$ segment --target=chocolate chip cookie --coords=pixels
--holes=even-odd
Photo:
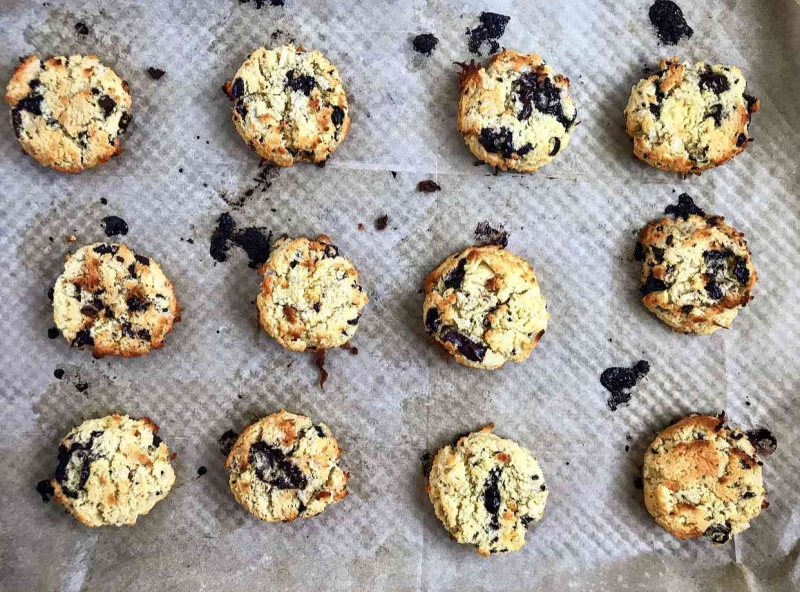
[[[368,298],[360,284],[357,270],[349,259],[345,258],[327,236],[321,235],[316,239],[283,237],[276,241],[268,260],[261,268],[263,279],[256,304],[259,322],[264,331],[286,348],[295,351],[313,351],[341,346],[354,336],[358,328],[362,309],[368,302]]]
[[[470,247],[447,258],[425,281],[425,300],[423,306],[423,318],[426,329],[460,364],[473,368],[488,369],[500,368],[507,361],[519,362],[526,359],[545,333],[549,314],[532,266],[528,262],[497,245]]]
[[[113,156],[121,152],[121,139],[131,120],[130,112],[132,101],[127,83],[112,70],[100,62],[96,55],[55,56],[43,61],[35,54],[21,60],[7,86],[6,100],[11,107],[12,127],[24,151],[43,165],[62,172],[79,172],[106,162]]]
[[[569,79],[557,73],[536,54],[523,54],[513,51],[505,50],[491,58],[486,68],[474,64],[462,65],[463,71],[460,76],[461,96],[458,111],[457,126],[470,150],[479,159],[502,170],[532,172],[549,162],[567,147],[572,132],[576,125],[577,112],[569,93]]]
[[[683,539],[703,536],[717,544],[725,543],[734,535],[748,528],[751,520],[757,517],[768,505],[762,479],[761,463],[757,460],[754,448],[746,434],[737,428],[727,426],[723,420],[713,416],[691,415],[662,431],[650,445],[644,457],[643,472],[644,498],[647,509],[657,523],[674,536]]]
[[[548,494],[543,475],[538,463],[530,452],[513,441],[493,435],[491,424],[481,430],[459,439],[455,445],[442,448],[435,456],[429,476],[428,493],[437,517],[457,542],[474,546],[483,556],[519,550],[524,544],[529,524],[542,519]]]
[[[743,151],[750,141],[748,129],[752,114],[759,110],[760,101],[746,93],[746,81],[740,69],[736,66],[682,63],[676,58],[661,61],[659,71],[638,82],[633,88],[625,113],[626,131],[633,141],[634,154],[648,164],[661,170],[696,174],[724,163]]]
[[[91,348],[94,357],[113,355],[128,357],[145,355],[153,349],[162,347],[165,336],[180,319],[180,310],[172,283],[164,274],[157,262],[147,257],[136,254],[123,244],[96,243],[78,249],[74,254],[68,255],[64,270],[57,280],[53,291],[54,317],[55,323],[72,347],[80,349]]]
[[[236,500],[254,516],[268,522],[289,522],[299,517],[306,518],[313,517],[348,495],[347,484],[349,476],[340,466],[340,447],[326,424],[314,424],[309,418],[282,410],[266,417],[247,427],[236,441],[226,461],[226,468],[230,471],[229,486]]]
[[[752,299],[752,293],[758,278],[744,235],[725,223],[723,216],[707,216],[687,194],[681,194],[678,205],[668,207],[665,213],[674,215],[651,222],[640,231],[636,254],[642,261],[641,293],[643,305],[676,331],[682,333],[710,334],[721,328],[728,328],[743,307]]]
[[[52,484],[55,500],[83,524],[93,527],[108,525],[134,525],[140,515],[145,515],[160,501],[166,497],[175,481],[169,449],[157,434],[158,428],[149,418],[135,419],[122,415],[114,414],[102,418],[87,420],[69,432],[62,440],[58,452],[58,464]]]
[[[234,103],[232,118],[238,132],[248,145],[264,159],[286,168],[300,161],[325,162],[348,134],[350,120],[346,94],[337,68],[319,51],[308,51],[292,45],[284,45],[272,49],[260,48],[254,51],[241,66],[233,79],[225,84],[225,91]]]

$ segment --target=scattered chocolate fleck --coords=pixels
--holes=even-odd
[[[101,221],[106,236],[110,237],[120,235],[127,235],[129,230],[127,223],[121,218],[117,216],[106,216]]]
[[[353,355],[358,355],[359,353],[358,347],[352,346],[349,348],[349,352]]]
[[[414,37],[413,42],[412,41],[414,50],[423,55],[430,56],[437,46],[439,42],[438,38],[431,33],[427,33],[423,34],[420,34]]]
[[[424,193],[429,193],[436,192],[441,190],[441,186],[432,180],[425,180],[419,182],[417,186],[417,191]]]
[[[78,392],[84,392],[89,389],[89,384],[85,382],[80,382],[82,383],[77,383],[76,382],[75,387]]]
[[[500,46],[497,40],[504,34],[506,26],[510,20],[509,16],[499,14],[490,12],[482,12],[479,17],[481,24],[472,29],[467,29],[466,34],[469,37],[468,42],[468,48],[471,53],[478,55],[482,55],[481,49],[484,44],[488,44],[490,54],[497,52]]]
[[[75,31],[78,35],[85,36],[89,34],[90,30],[86,24],[82,22],[77,22],[74,26]]]
[[[325,368],[325,349],[318,349],[315,353],[315,362],[320,372],[320,377],[319,384],[320,388],[324,388],[324,385],[328,377],[328,373]]]
[[[629,402],[631,398],[631,394],[630,390],[636,385],[638,381],[646,376],[650,370],[650,366],[648,362],[644,360],[640,360],[632,368],[618,367],[612,367],[603,371],[600,378],[601,385],[612,394],[607,401],[608,408],[612,411],[616,411],[621,404],[625,404]]]
[[[365,226],[364,223],[359,223],[357,224],[357,228],[360,232],[361,231],[365,230]]]
[[[54,495],[54,489],[50,480],[42,480],[37,483],[36,488],[37,493],[40,495],[43,503],[47,503],[50,501],[50,497]]]
[[[375,228],[380,231],[382,231],[386,229],[388,225],[389,219],[388,215],[383,215],[376,219],[375,224]]]
[[[201,467],[198,467],[197,472],[198,476],[202,476],[206,474],[208,470],[207,467],[203,466],[199,466]]]
[[[238,433],[232,430],[228,430],[224,432],[218,440],[219,449],[222,454],[227,457],[230,453],[233,446],[238,438]]]
[[[504,248],[507,246],[509,233],[505,231],[503,225],[499,225],[497,229],[494,228],[486,221],[478,223],[474,232],[475,240],[475,244],[479,246],[490,245],[497,245]]]
[[[152,79],[157,80],[161,79],[165,74],[165,70],[157,68],[151,66],[146,69],[148,73]]]
[[[764,456],[768,456],[774,453],[777,448],[777,439],[773,433],[768,429],[764,428],[758,428],[745,432],[748,438],[758,453]]]
[[[59,337],[60,333],[59,329],[56,327],[52,327],[48,329],[47,333],[49,338],[51,339],[55,339]]]
[[[103,197],[101,198],[100,199],[100,203],[103,205],[107,205],[108,203],[108,202],[107,198]]]
[[[64,377],[65,373],[65,371],[64,370],[59,368],[54,371],[54,376],[55,378],[60,380]]]
[[[234,246],[240,247],[247,253],[249,260],[248,266],[254,269],[266,262],[269,256],[272,232],[260,227],[250,227],[238,229],[233,218],[225,211],[218,219],[217,227],[212,234],[209,254],[215,261],[224,262],[228,260],[228,251]]]
[[[695,31],[688,25],[680,8],[676,3],[670,0],[657,0],[649,9],[649,19],[656,31],[658,37],[661,42],[666,45],[675,45],[684,37],[690,39]]]
[[[254,0],[255,6],[256,9],[260,9],[267,4],[278,7],[284,6],[285,0]],[[245,4],[251,2],[251,0],[239,0],[239,4]]]
[[[694,202],[691,196],[685,193],[679,194],[678,204],[666,206],[664,213],[667,215],[671,215],[677,218],[681,218],[685,220],[691,215],[706,216],[705,212],[698,206]]]

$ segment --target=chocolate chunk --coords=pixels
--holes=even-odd
[[[574,121],[564,114],[560,88],[554,85],[550,78],[546,76],[541,76],[538,72],[534,71],[522,75],[516,83],[515,90],[517,98],[522,103],[522,108],[517,116],[520,121],[526,120],[531,116],[534,107],[538,112],[549,115],[554,116],[565,129],[569,129]]]
[[[301,91],[305,96],[309,96],[312,91],[317,85],[316,79],[312,76],[308,75],[297,75],[296,71],[292,70],[287,73],[285,85],[294,91]]]
[[[60,333],[59,329],[56,327],[52,327],[47,330],[48,338],[52,339],[56,339],[59,337]]]
[[[88,329],[85,329],[77,332],[76,336],[71,345],[77,348],[88,346],[94,346],[94,340],[90,333]]]
[[[336,127],[340,127],[344,121],[345,115],[345,110],[338,106],[334,106],[332,112],[331,119],[333,123]]]
[[[247,115],[247,107],[244,103],[242,99],[236,100],[235,110],[239,115],[242,119],[245,119]]]
[[[314,428],[319,438],[323,438],[327,437],[323,428],[319,425],[315,425]]]
[[[77,22],[74,26],[76,33],[81,36],[85,36],[89,34],[90,30],[86,24],[82,22]]]
[[[756,493],[752,491],[748,491],[744,493],[743,493],[741,497],[742,500],[751,499],[755,497],[756,497]]]
[[[723,107],[720,103],[715,105],[712,105],[709,109],[707,117],[711,117],[714,121],[716,126],[719,127],[721,126],[723,114]]]
[[[151,66],[146,69],[148,73],[152,79],[157,80],[161,79],[165,74],[165,70],[157,68]]]
[[[106,236],[110,237],[120,235],[127,235],[129,228],[125,220],[117,216],[106,216],[101,221]]]
[[[414,37],[412,44],[415,51],[426,56],[430,56],[435,49],[439,42],[438,38],[431,33],[426,33],[424,34],[420,34]]]
[[[646,296],[653,292],[666,291],[669,287],[663,280],[655,278],[651,273],[646,280],[644,285],[640,287],[640,292],[642,297]]]
[[[419,182],[417,186],[417,192],[428,193],[436,192],[441,190],[441,186],[432,180],[425,180]]]
[[[236,78],[231,86],[230,90],[231,94],[234,99],[238,99],[244,96],[245,92],[245,86],[244,82],[242,78]]]
[[[648,108],[655,118],[659,118],[661,113],[661,107],[660,103],[651,103]]]
[[[736,144],[737,148],[742,146],[746,143],[748,139],[746,135],[744,133],[740,133],[737,138]]]
[[[523,146],[516,150],[516,154],[521,157],[525,155],[530,152],[533,148],[533,146],[529,143],[527,143],[523,145]]]
[[[745,258],[740,256],[736,256],[734,260],[734,265],[732,273],[736,278],[739,283],[744,286],[748,283],[750,276],[750,272],[746,262]]]
[[[663,262],[665,253],[665,249],[653,246],[651,249],[653,256],[654,261],[659,264]]]
[[[730,87],[730,84],[726,76],[714,72],[708,65],[703,73],[700,74],[699,86],[701,89],[710,91],[717,95],[727,91]]]
[[[480,144],[487,152],[500,154],[505,158],[510,158],[514,152],[513,139],[513,134],[507,127],[502,127],[498,129],[488,128],[482,129],[478,140]]]
[[[135,255],[135,260],[142,265],[147,266],[149,266],[150,262],[149,258],[143,256],[137,255]]]
[[[768,429],[764,428],[758,428],[745,432],[748,438],[758,453],[764,456],[768,456],[774,453],[777,448],[777,439],[773,433]]]
[[[552,147],[549,153],[549,156],[553,156],[557,155],[560,150],[561,146],[561,142],[560,138],[556,137],[551,138]]]
[[[500,474],[502,469],[499,467],[495,467],[490,472],[484,486],[484,506],[486,510],[492,517],[490,527],[495,530],[498,530],[500,526],[499,521],[499,512],[502,500],[499,485]]]
[[[162,439],[157,435],[159,434],[154,433],[153,436],[152,441],[152,445],[154,448],[158,448],[162,442]]]
[[[633,255],[635,260],[641,262],[645,261],[646,257],[645,251],[643,245],[638,240],[635,246]]]
[[[712,277],[706,282],[705,289],[709,297],[715,300],[719,300],[723,298],[724,292],[717,282],[715,278]]]
[[[682,313],[685,314],[690,314],[693,310],[694,309],[693,305],[687,304],[688,305],[683,305],[681,308]]]
[[[118,126],[119,130],[118,134],[120,135],[126,132],[132,118],[128,112],[123,112],[120,119]]]
[[[656,30],[657,35],[662,44],[669,45],[675,45],[679,42],[681,38],[691,38],[694,32],[692,28],[688,25],[680,8],[676,3],[670,0],[657,0],[649,9],[649,18],[651,23]]]
[[[706,213],[694,203],[693,199],[686,193],[679,194],[678,203],[679,204],[666,206],[664,213],[670,215],[687,220],[691,214],[705,217]]]
[[[280,448],[275,447],[266,442],[256,442],[250,446],[249,461],[254,466],[256,475],[260,480],[281,490],[292,489],[305,489],[308,484],[307,479],[299,467],[289,460]]]
[[[47,503],[50,501],[50,497],[54,495],[54,489],[50,480],[42,480],[37,483],[36,488],[37,493],[40,495],[43,503]]]
[[[334,245],[330,244],[326,244],[324,248],[323,258],[326,259],[336,258],[340,256],[339,248]]]
[[[68,449],[63,443],[59,448],[58,455],[58,464],[55,473],[55,479],[61,486],[62,490],[66,496],[75,499],[79,496],[78,492],[84,488],[89,477],[90,473],[90,465],[95,460],[95,456],[90,453],[95,439],[104,433],[100,431],[92,431],[88,442],[73,442]],[[67,482],[69,481],[68,468],[76,465],[80,468],[80,475],[78,483],[78,488],[74,490],[68,487]]]
[[[98,101],[98,105],[102,108],[103,112],[105,118],[108,118],[113,112],[115,108],[117,103],[114,99],[107,95],[102,95]]]
[[[219,449],[222,454],[227,457],[230,453],[234,445],[238,438],[238,434],[232,430],[226,430],[218,440]]]
[[[488,348],[487,346],[473,341],[468,337],[453,328],[447,328],[442,335],[442,340],[455,345],[460,353],[466,358],[471,361],[480,363],[484,358]]]
[[[128,308],[129,312],[133,313],[145,311],[148,309],[150,304],[147,299],[142,299],[137,296],[132,296],[126,299],[126,304]]]
[[[441,326],[441,321],[439,312],[437,308],[432,308],[427,311],[425,319],[425,326],[428,333],[434,333],[438,331]]]
[[[358,325],[359,320],[361,315],[357,315],[356,317],[347,321],[347,324],[353,326]]]
[[[467,261],[466,257],[459,260],[455,268],[450,271],[444,279],[444,284],[446,289],[453,289],[457,290],[460,288],[466,274],[465,268]]]
[[[389,219],[388,215],[382,215],[376,219],[375,224],[375,228],[380,231],[387,229]]]
[[[505,248],[508,244],[508,238],[509,234],[501,225],[496,229],[490,226],[488,222],[486,221],[478,223],[474,232],[475,242],[477,246],[496,245]]]
[[[744,93],[743,97],[746,101],[748,113],[752,113],[756,110],[755,107],[759,99],[751,95]]]
[[[26,111],[34,115],[42,116],[42,111],[43,97],[32,92],[29,95],[19,101],[12,111],[12,125],[16,136],[20,138],[22,131],[22,112]]]
[[[616,411],[620,404],[624,404],[629,402],[631,398],[631,389],[643,378],[649,373],[650,369],[649,363],[642,359],[631,368],[619,367],[612,367],[603,371],[600,378],[601,385],[612,394],[608,399],[607,404],[611,411]]]
[[[203,466],[201,466],[197,468],[197,474],[198,476],[202,476],[206,474],[208,470],[207,467]]]
[[[731,536],[731,527],[729,523],[722,523],[718,524],[712,524],[704,531],[703,536],[716,544],[722,544],[727,542]]]
[[[484,43],[489,44],[489,54],[499,51],[499,44],[497,40],[504,34],[506,26],[510,20],[509,16],[488,12],[482,12],[479,17],[481,24],[474,28],[467,30],[466,34],[469,38],[468,43],[468,48],[470,52],[477,55],[481,55],[481,48]]]
[[[115,256],[118,251],[118,246],[114,245],[100,244],[93,248],[94,252],[100,255],[110,254]]]

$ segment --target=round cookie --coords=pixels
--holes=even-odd
[[[743,151],[750,141],[748,131],[751,115],[759,109],[759,100],[745,93],[746,81],[740,69],[734,66],[682,63],[676,58],[660,62],[660,71],[640,81],[633,87],[625,113],[627,134],[633,139],[633,151],[637,157],[653,167],[667,171],[696,174],[724,163]]]
[[[768,504],[762,480],[762,470],[754,449],[746,434],[737,428],[726,426],[724,420],[712,416],[691,415],[662,431],[650,445],[644,457],[643,472],[644,498],[647,509],[657,523],[673,535],[682,539],[704,536],[715,543],[726,543],[732,536],[748,528],[751,520],[757,517]]]
[[[550,161],[567,147],[572,132],[576,126],[577,111],[569,94],[569,79],[557,73],[536,54],[523,54],[513,51],[505,50],[490,59],[488,67],[465,65],[460,77],[461,94],[458,111],[457,126],[471,152],[479,159],[504,171],[509,169],[521,172],[533,172]]]
[[[121,152],[121,136],[126,130],[131,120],[130,112],[132,100],[127,83],[112,70],[100,62],[96,55],[55,56],[43,61],[36,54],[21,60],[7,86],[6,100],[11,107],[11,118],[14,131],[24,151],[43,165],[62,172],[78,172],[106,162],[113,156]]]
[[[317,515],[330,505],[339,501],[348,495],[347,484],[349,476],[339,465],[341,450],[326,424],[313,424],[309,418],[282,411],[266,417],[247,427],[236,441],[226,461],[226,468],[230,471],[229,486],[236,500],[254,516],[268,522],[289,522],[298,517],[307,518]]]
[[[536,460],[529,451],[512,441],[493,435],[491,424],[479,431],[460,438],[454,446],[447,446],[438,451],[433,461],[427,489],[437,517],[457,542],[475,546],[480,554],[485,556],[519,550],[524,544],[528,525],[542,519],[548,493],[543,474]]]
[[[501,368],[506,361],[519,362],[525,360],[544,334],[549,316],[544,297],[540,290],[533,268],[528,262],[497,245],[470,247],[447,258],[425,281],[425,300],[423,306],[423,317],[426,330],[461,364],[472,368],[489,369]]]
[[[357,271],[350,260],[344,257],[325,234],[316,239],[282,237],[275,243],[267,261],[260,270],[264,277],[257,300],[258,319],[263,330],[287,349],[295,351],[314,351],[341,346],[351,339],[358,329],[361,311],[369,299],[359,283]]]
[[[94,358],[112,354],[127,357],[144,355],[163,345],[164,337],[180,319],[180,311],[172,283],[154,260],[136,254],[123,244],[96,243],[78,249],[74,254],[68,255],[64,270],[57,280],[53,292],[54,314],[55,324],[70,344],[79,349],[91,348]]]
[[[114,414],[102,418],[87,420],[69,432],[61,442],[58,453],[58,464],[52,484],[55,500],[83,524],[93,527],[108,525],[134,525],[140,515],[145,515],[160,501],[166,497],[175,481],[175,476],[171,463],[172,456],[167,446],[157,434],[158,428],[148,417],[138,420],[125,416]]]
[[[752,299],[752,293],[758,278],[744,235],[725,223],[722,216],[708,216],[694,204],[690,196],[682,194],[678,205],[668,207],[665,213],[675,214],[675,218],[665,217],[650,223],[640,231],[636,254],[642,261],[641,294],[644,305],[660,319],[678,332],[708,335],[721,328],[728,328],[743,307]]]
[[[232,113],[232,118],[238,132],[248,145],[266,160],[285,167],[291,166],[297,161],[325,162],[348,134],[350,123],[347,99],[338,70],[320,51],[307,51],[289,44],[272,49],[259,48],[251,54],[223,89],[235,103]]]

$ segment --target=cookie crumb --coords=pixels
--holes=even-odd
[[[648,362],[644,360],[640,360],[632,368],[616,367],[612,367],[604,370],[600,377],[600,381],[603,387],[611,393],[607,401],[608,408],[612,411],[616,411],[619,406],[623,404],[627,404],[631,398],[631,389],[636,385],[638,381],[646,376],[650,370],[650,366]]]
[[[386,229],[388,225],[389,219],[388,215],[383,215],[376,219],[375,223],[375,227],[378,231],[382,231]]]
[[[90,29],[85,23],[81,22],[77,22],[74,26],[76,33],[81,36],[86,36],[90,33]]]
[[[657,0],[649,9],[649,18],[661,43],[665,45],[675,45],[683,38],[690,39],[694,32],[692,28],[687,23],[680,7],[674,2],[670,0]]]
[[[165,70],[157,68],[151,66],[147,68],[147,72],[152,79],[157,80],[161,79],[166,73]]]
[[[99,200],[102,205],[107,205],[108,203],[108,202],[107,198],[103,197]]]
[[[117,216],[108,216],[101,219],[101,224],[107,237],[111,237],[121,235],[127,235],[129,230],[128,225],[125,220]]]
[[[418,183],[417,187],[417,191],[424,193],[430,193],[434,192],[441,191],[441,186],[432,180],[425,180]]]
[[[359,223],[357,224],[357,228],[360,232],[361,231],[365,230],[365,226],[364,223]]]
[[[324,388],[324,385],[328,377],[328,373],[325,368],[325,349],[320,348],[315,353],[315,363],[318,368],[320,372],[320,376],[319,383],[320,388]]]
[[[482,12],[479,17],[481,24],[472,29],[467,29],[466,34],[469,38],[468,43],[468,48],[471,53],[478,55],[482,55],[481,48],[484,44],[488,44],[489,48],[488,54],[496,53],[499,49],[498,39],[504,34],[506,26],[510,20],[510,16],[489,12]]]
[[[431,33],[426,33],[415,36],[412,42],[414,50],[419,53],[426,56],[430,56],[437,46],[439,42],[439,39]]]
[[[475,242],[476,246],[497,245],[503,248],[507,247],[509,233],[505,230],[502,224],[496,229],[489,225],[488,220],[478,223],[474,232]]]

